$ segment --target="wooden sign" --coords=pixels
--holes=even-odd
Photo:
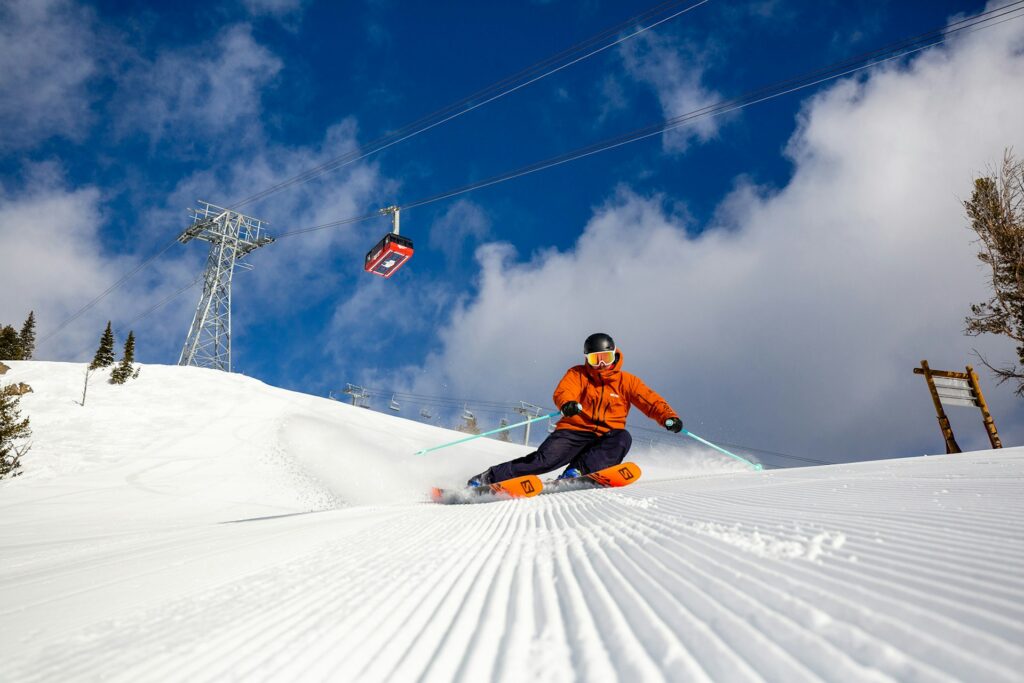
[[[932,398],[948,453],[957,453],[961,452],[953,434],[950,423],[943,410],[943,405],[980,408],[984,424],[993,448],[1002,448],[997,431],[981,390],[977,375],[971,366],[966,366],[966,373],[950,371],[932,370],[926,360],[922,360],[920,368],[914,368],[914,373],[924,375]]]

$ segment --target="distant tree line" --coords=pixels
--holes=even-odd
[[[31,360],[35,349],[35,320],[34,311],[31,311],[21,328],[20,334],[12,325],[3,325],[0,329],[0,360]]]

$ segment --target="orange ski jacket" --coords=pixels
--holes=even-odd
[[[600,369],[584,364],[570,368],[555,389],[553,396],[555,405],[559,407],[570,401],[578,401],[583,407],[583,413],[570,417],[564,417],[557,423],[556,428],[604,434],[612,430],[624,429],[631,406],[635,406],[650,418],[663,425],[665,420],[678,415],[662,397],[648,387],[636,376],[621,370],[623,359],[622,352],[618,350],[615,362],[610,368]]]

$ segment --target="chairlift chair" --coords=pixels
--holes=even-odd
[[[396,412],[400,412],[400,406],[396,399],[394,393],[389,403],[389,409]]]
[[[432,419],[432,415],[428,408],[422,407],[419,413],[421,417],[428,420]]]

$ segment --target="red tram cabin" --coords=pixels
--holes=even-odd
[[[390,206],[380,210],[380,214],[391,215],[392,221],[392,231],[384,236],[378,244],[367,253],[363,269],[367,272],[389,278],[397,272],[412,256],[414,252],[412,240],[399,234],[400,218],[400,208],[396,206]]]
[[[367,272],[389,278],[397,272],[414,254],[413,242],[410,238],[394,233],[388,233],[378,244],[367,253],[363,269]]]

